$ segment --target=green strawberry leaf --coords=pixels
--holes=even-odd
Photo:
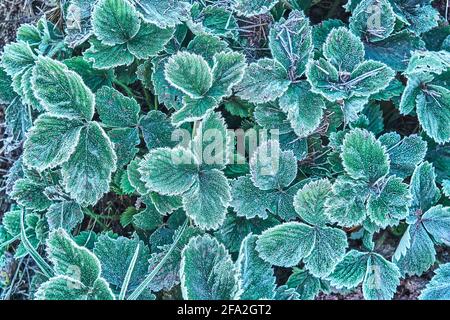
[[[70,195],[74,199],[82,205],[93,205],[108,191],[112,172],[116,170],[117,157],[114,151],[112,143],[101,127],[95,122],[90,122],[81,129],[79,141],[68,161],[62,165],[62,173],[65,189]]]
[[[421,293],[419,297],[420,300],[450,300],[450,263],[446,263],[441,265],[435,272],[434,276]]]
[[[272,101],[283,95],[288,88],[290,83],[287,71],[279,62],[273,59],[264,58],[252,63],[248,66],[242,80],[235,88],[237,96],[252,103],[263,103]]]
[[[124,44],[134,37],[138,33],[141,23],[136,9],[126,0],[100,0],[94,7],[92,14],[92,23],[94,34],[103,44],[108,45]]]
[[[181,287],[183,298],[193,300],[229,300],[234,299],[238,290],[238,281],[236,275],[235,266],[229,254],[223,245],[215,239],[207,235],[192,238],[182,251],[181,267],[180,268]],[[199,257],[203,257],[200,261]]]
[[[239,287],[239,298],[245,300],[249,300],[272,299],[275,294],[275,290],[276,286],[272,266],[268,263],[260,258],[256,249],[257,236],[250,234],[243,239],[238,258],[236,262],[239,274],[239,279],[238,283]]]
[[[56,167],[62,164],[68,160],[75,150],[80,138],[80,134],[83,126],[83,122],[77,119],[71,119],[63,118],[46,114],[44,114],[37,118],[28,134],[28,138],[25,142],[23,160],[25,165],[40,171],[50,168]]]

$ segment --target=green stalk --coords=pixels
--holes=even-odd
[[[120,81],[116,79],[112,82],[117,85],[123,89],[129,96],[135,98],[133,93],[131,89],[126,85]]]

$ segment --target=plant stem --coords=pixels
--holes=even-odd
[[[112,82],[122,88],[129,96],[135,98],[135,97],[131,89],[126,85],[120,81],[116,79]]]

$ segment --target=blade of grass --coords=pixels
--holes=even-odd
[[[125,298],[126,292],[127,292],[130,280],[136,264],[140,249],[140,245],[138,242],[135,252],[133,256],[126,274],[123,282],[121,290],[119,296],[119,300],[124,300]]]
[[[25,211],[22,207],[20,226],[21,228],[20,232],[21,238],[22,243],[24,244],[25,248],[30,255],[36,263],[46,277],[51,278],[54,274],[52,269],[50,266],[40,255],[33,247],[29,241],[26,235],[25,228],[24,220],[25,215]]]
[[[179,231],[174,240],[174,241],[169,249],[161,260],[157,265],[146,278],[134,291],[128,298],[128,300],[136,300],[141,294],[149,285],[153,279],[162,267],[170,255],[176,247],[187,226],[188,222],[187,218],[184,223],[179,230]]]

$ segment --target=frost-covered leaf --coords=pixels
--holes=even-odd
[[[257,239],[257,236],[250,234],[242,241],[238,259],[236,263],[238,268],[239,276],[239,297],[243,300],[249,300],[272,299],[275,294],[275,288],[276,286],[272,266],[268,263],[260,258],[255,248]]]
[[[73,201],[63,201],[61,202],[53,203],[48,209],[46,213],[47,222],[51,230],[54,229],[62,228],[68,232],[70,232],[82,222],[84,215],[80,206],[80,205]]]
[[[444,50],[438,51],[436,52],[432,51],[420,50],[413,53],[409,61],[407,69],[405,70],[405,74],[409,77],[414,76],[418,76],[421,78],[428,73],[439,75],[446,71],[450,65],[449,61],[450,53]],[[423,77],[426,79],[428,77]]]
[[[288,72],[290,80],[293,80],[304,73],[307,62],[310,57],[313,48],[312,39],[312,33],[308,17],[307,19],[302,11],[292,10],[287,19],[282,18],[279,22],[275,23],[270,30],[269,41],[269,45],[274,59],[281,63]]]
[[[141,180],[145,182],[147,188],[162,194],[172,195],[181,194],[186,191],[194,184],[198,171],[198,161],[192,152],[181,147],[174,148],[176,149],[161,148],[155,149],[150,151],[141,162],[139,170],[142,175]]]
[[[349,87],[355,95],[360,96],[366,96],[374,94],[387,87],[390,81],[394,78],[395,72],[389,67],[384,63],[372,60],[367,60],[357,66],[350,75],[351,80],[344,84]]]
[[[288,88],[290,83],[287,71],[279,62],[273,59],[264,58],[250,64],[247,68],[242,81],[235,87],[236,93],[237,96],[252,103],[262,103],[272,101],[283,95]]]
[[[101,69],[108,69],[116,67],[125,65],[127,66],[132,64],[134,60],[134,56],[128,51],[126,44],[112,46],[104,45],[98,40],[93,37],[90,41],[91,46],[83,54],[84,59],[93,63],[94,68]]]
[[[13,78],[25,71],[27,69],[34,65],[36,56],[27,42],[20,41],[8,44],[4,47],[2,57],[2,65],[4,69],[9,76]]]
[[[424,213],[434,205],[436,204],[440,197],[440,192],[437,186],[435,181],[436,177],[433,165],[426,161],[416,167],[411,179],[410,185],[410,189],[412,196],[413,201],[411,207],[412,210],[415,211],[420,210],[421,213]]]
[[[305,80],[295,85],[291,85],[284,95],[279,99],[279,103],[282,110],[287,113],[287,117],[290,122],[292,128],[297,135],[301,138],[306,137],[314,132],[320,125],[323,115],[323,109],[325,109],[325,100],[320,96],[310,91],[310,86]]]
[[[93,92],[97,92],[101,87],[106,86],[111,86],[114,76],[113,70],[103,70],[95,69],[92,63],[87,61],[81,56],[77,56],[69,59],[64,60],[63,63],[71,70],[79,74],[82,78],[84,82]]]
[[[141,23],[136,10],[127,0],[100,0],[94,7],[92,14],[92,22],[93,30],[97,38],[106,45],[124,44],[131,39],[138,33]]]
[[[52,232],[51,232],[47,241],[47,250],[48,256],[53,265],[54,270],[56,275],[62,275],[67,276],[79,281],[86,286],[91,287],[100,276],[101,272],[101,267],[98,258],[91,252],[85,248],[77,245],[63,229],[58,229]]]
[[[218,102],[216,98],[208,96],[204,96],[200,98],[191,98],[188,96],[183,96],[183,107],[172,115],[171,119],[173,124],[180,125],[184,122],[190,122],[194,121],[199,120],[206,114],[211,110],[218,106]]]
[[[411,1],[396,1],[390,0],[395,13],[398,19],[407,25],[408,29],[412,31],[417,34],[422,34],[420,33],[426,32],[437,26],[439,17],[439,13],[436,9],[431,6],[431,1],[427,0],[410,2]]]
[[[228,43],[216,36],[211,35],[207,34],[199,34],[194,37],[189,43],[187,47],[187,51],[194,54],[202,56],[208,63],[212,67],[214,64],[214,57],[216,54],[229,52]]]
[[[243,239],[250,233],[259,234],[266,229],[276,225],[280,222],[272,216],[269,216],[265,219],[256,218],[248,219],[245,217],[240,217],[231,212],[230,211],[227,215],[225,220],[221,227],[214,233],[215,237],[232,253],[239,253]]]
[[[297,161],[292,151],[281,151],[278,141],[273,140],[269,140],[258,147],[254,153],[250,161],[251,178],[255,186],[262,190],[276,189],[289,186],[295,178],[297,174]]]
[[[152,59],[153,70],[151,78],[155,93],[158,98],[159,102],[165,104],[168,108],[172,108],[177,110],[182,107],[182,102],[183,92],[175,88],[169,84],[164,75],[165,65],[168,59],[166,58],[157,58]]]
[[[347,97],[347,93],[342,91],[338,86],[340,79],[338,70],[328,61],[322,58],[318,59],[320,60],[315,61],[311,59],[308,64],[306,70],[307,78],[310,83],[312,87],[314,92],[321,94],[327,99],[331,101],[336,101]]]
[[[282,285],[282,286],[277,287],[275,296],[274,296],[273,300],[282,300],[280,301],[287,300],[285,301],[292,300],[300,300],[300,295],[296,290],[295,288],[290,288],[286,285]]]
[[[428,85],[428,88],[423,93],[418,95],[416,99],[416,109],[419,121],[426,133],[438,143],[450,142],[450,126],[447,125],[450,121],[450,90],[441,86],[433,85]]]
[[[359,224],[364,221],[366,214],[366,208],[365,204],[368,192],[367,186],[361,182],[355,181],[344,176],[339,176],[333,185],[332,192],[326,201],[325,205],[326,207],[326,213],[331,221],[332,222],[345,227],[351,227]]]
[[[19,77],[15,78],[18,79],[20,78],[21,85],[20,83],[21,89],[20,95],[22,98],[22,102],[27,105],[39,111],[43,111],[44,109],[39,101],[35,95],[33,90],[32,81],[33,68],[29,68]],[[13,86],[14,88],[14,83]]]
[[[72,119],[62,118],[55,116],[43,114],[35,121],[34,125],[30,131],[24,145],[24,153],[23,160],[26,166],[42,171],[48,168],[53,168],[67,161],[75,150],[79,140],[83,122],[77,119]]]
[[[402,276],[409,275],[415,275],[419,276],[433,265],[436,259],[436,251],[434,247],[434,244],[420,220],[414,224],[410,225],[403,236],[397,249],[393,257],[393,261],[399,268]]]
[[[291,150],[294,154],[298,161],[304,160],[306,157],[308,153],[308,143],[307,139],[302,139],[297,136],[294,132],[290,132],[285,134],[281,134],[279,138],[280,146],[282,150],[287,151]]]
[[[153,291],[157,292],[163,290],[170,290],[176,285],[180,283],[180,273],[181,253],[183,249],[192,237],[203,234],[198,229],[191,227],[187,227],[184,232],[174,250],[169,255],[166,261],[160,270],[153,279],[149,287]],[[168,252],[173,241],[171,238],[168,244],[159,247],[160,251],[152,253],[149,263],[149,272],[151,272]],[[177,230],[173,236],[173,238],[176,237]]]
[[[388,261],[380,255],[372,252],[368,253],[359,252],[355,250],[351,250],[346,255],[342,261],[337,265],[335,271],[330,275],[331,285],[340,288],[346,288],[350,289],[355,287],[362,282],[363,294],[365,299],[370,300],[388,300],[392,299],[397,287],[400,283],[400,273],[397,266],[393,263]]]
[[[146,208],[138,213],[133,215],[132,220],[134,227],[145,231],[153,230],[162,224],[162,216],[159,212],[154,205],[152,200],[148,197],[143,197],[142,201],[145,204]]]
[[[445,245],[450,246],[450,207],[444,207],[440,204],[429,209],[422,217],[422,222],[424,226],[427,231],[433,238],[437,242]]]
[[[77,245],[63,229],[57,229],[50,234],[47,243],[47,251],[49,258],[53,264],[55,276],[40,286],[36,294],[36,299],[53,300],[113,300],[114,296],[107,283],[101,276],[101,266],[97,257],[91,252],[85,248]]]
[[[295,212],[294,204],[293,206],[294,197],[300,188],[305,185],[308,180],[307,179],[299,182],[293,185],[288,188],[280,189],[272,191],[275,197],[275,204],[274,208],[269,211],[277,215],[286,221],[293,220],[297,218],[297,214]]]
[[[393,9],[388,0],[362,0],[352,12],[349,27],[354,34],[366,39],[367,41],[372,42],[383,40],[393,32],[395,24],[395,17]]]
[[[292,132],[292,128],[285,112],[282,111],[276,102],[271,102],[267,103],[259,104],[254,108],[253,116],[258,124],[264,128],[269,130],[274,129],[279,130],[280,134],[284,134]],[[284,102],[289,99],[290,96],[286,95],[282,96]]]
[[[313,181],[307,184],[297,192],[294,198],[294,208],[298,215],[306,222],[313,225],[323,225],[328,222],[328,218],[325,214],[325,202],[331,190],[332,186],[328,179],[321,179],[319,180]]]
[[[50,58],[40,56],[37,61],[33,71],[33,77],[32,81],[34,93],[46,110],[51,114],[57,116],[74,117],[83,118],[87,120],[91,120],[94,113],[94,96],[91,91],[84,83],[80,76],[74,72],[69,70],[64,64]]]
[[[275,207],[275,197],[273,192],[260,190],[259,188],[255,187],[251,179],[250,175],[246,175],[235,180],[231,184],[232,199],[231,205],[236,211],[238,216],[246,217],[248,219],[256,217],[265,218],[268,216],[267,211]]]
[[[46,186],[45,184],[33,181],[33,180],[24,178],[26,179],[20,179],[15,182],[13,189],[10,196],[13,199],[19,204],[24,207],[28,209],[32,209],[40,211],[45,210],[49,207],[52,203],[44,193]]]
[[[188,191],[183,196],[183,206],[187,216],[193,219],[198,226],[202,229],[217,229],[224,221],[228,206],[231,200],[230,187],[227,179],[223,173],[216,169],[199,171],[198,176]]]
[[[323,278],[327,277],[334,269],[337,264],[341,261],[344,256],[347,246],[347,238],[345,232],[337,228],[325,227],[315,227],[313,236],[314,244],[312,251],[308,256],[304,258],[305,266],[310,273],[316,277]]]
[[[361,114],[361,111],[363,111],[364,107],[368,105],[368,97],[361,97],[353,96],[346,100],[342,100],[338,102],[343,114],[344,119],[344,123],[352,123],[352,127],[360,119],[358,118]]]
[[[411,196],[408,189],[408,185],[402,182],[402,179],[391,175],[385,182],[383,182],[377,192],[369,196],[367,204],[367,212],[371,220],[379,226],[384,228],[390,225],[396,225],[402,219],[406,218],[409,212],[409,206],[411,202]]]
[[[147,58],[157,55],[161,51],[162,51],[173,35],[175,29],[169,28],[162,29],[153,24],[147,23],[142,23],[140,27],[139,32],[128,42],[127,47],[130,52],[138,59],[149,59]]]
[[[379,139],[379,141],[386,146],[390,161],[390,173],[402,178],[404,178],[411,175],[416,167],[425,157],[427,149],[427,144],[420,136],[414,135],[407,136],[402,139],[397,133],[392,132],[382,135]]]
[[[331,30],[323,47],[323,54],[334,66],[343,71],[351,72],[363,61],[365,53],[363,43],[347,29],[343,27]]]
[[[181,276],[181,288],[184,299],[197,300],[233,300],[238,289],[238,283],[234,264],[229,254],[223,245],[219,244],[217,240],[207,235],[192,238],[182,252],[182,256],[180,272]],[[198,257],[202,257],[201,261]]]
[[[127,167],[127,177],[130,184],[139,194],[144,195],[148,193],[148,190],[145,185],[145,182],[141,180],[141,174],[139,171],[139,164],[143,160],[139,158],[135,158],[135,159],[131,161]]]
[[[446,180],[448,179],[444,180],[443,179],[442,186],[442,190],[445,195],[449,198],[450,198],[450,180]]]
[[[96,281],[92,287],[88,287],[76,279],[64,275],[60,275],[50,279],[49,281],[45,282],[40,286],[35,294],[35,299],[38,300],[114,300],[114,296],[107,283],[101,278]]]
[[[384,146],[380,142],[375,139],[374,135],[366,130],[355,129],[345,136],[342,148],[341,158],[342,158],[345,171],[354,179],[361,179],[371,184],[375,183],[380,178],[386,175],[389,171],[389,157]]]
[[[366,58],[386,63],[390,67],[397,71],[403,71],[407,66],[408,61],[411,56],[412,51],[424,49],[424,44],[420,37],[416,36],[405,30],[393,34],[383,40],[374,42],[366,43],[365,48]]]
[[[424,300],[450,300],[450,263],[446,263],[441,265],[435,272],[435,274],[424,290],[420,294],[419,299]]]
[[[167,81],[174,87],[180,90],[191,98],[200,98],[209,91],[212,85],[212,73],[211,69],[205,60],[201,56],[185,52],[180,52],[176,55],[171,57],[168,61],[165,67],[165,76]]]
[[[4,231],[6,231],[12,237],[20,235],[21,229],[20,223],[22,211],[20,210],[11,210],[9,211],[4,213],[3,217],[2,218],[2,226],[4,227]]]
[[[289,288],[295,288],[296,292],[300,295],[299,298],[301,300],[313,300],[320,291],[322,287],[321,280],[313,276],[306,270],[300,269],[294,266],[293,272],[290,276],[286,284]]]
[[[111,179],[111,173],[116,170],[117,157],[113,149],[112,143],[101,127],[95,122],[90,122],[83,127],[80,133],[79,141],[74,151],[67,162],[63,164],[62,169],[63,181],[66,190],[71,196],[75,200],[82,205],[94,205],[109,189],[109,183]]]
[[[16,97],[8,106],[5,111],[5,117],[6,131],[7,135],[11,137],[14,141],[20,141],[24,139],[27,132],[32,125],[32,120],[29,108],[22,103],[20,98]]]
[[[368,300],[388,300],[392,299],[400,282],[400,273],[396,265],[377,254],[372,253],[369,258],[367,264],[367,269],[363,284],[363,290],[364,298]]]
[[[212,85],[208,92],[208,95],[218,99],[232,95],[231,89],[242,80],[246,68],[245,57],[243,54],[236,52],[222,52],[214,55],[213,59],[214,61],[212,72],[213,80]]]
[[[166,215],[172,213],[173,211],[182,207],[182,198],[179,196],[173,196],[161,195],[157,193],[152,192],[150,195],[152,201],[157,211],[162,215]]]
[[[256,243],[256,248],[261,258],[274,265],[287,267],[297,265],[301,259],[310,255],[314,247],[315,240],[314,237],[314,230],[312,227],[296,222],[287,222],[268,229],[262,233]]]
[[[216,169],[221,170],[225,168],[229,161],[229,155],[231,152],[230,147],[232,136],[227,130],[227,126],[224,118],[219,113],[213,112],[209,112],[197,127],[196,130],[195,135],[191,143],[191,146],[196,154],[197,157],[201,163],[200,167],[202,170],[209,169]]]
[[[90,0],[70,0],[67,9],[65,19],[66,24],[65,27],[65,31],[66,35],[64,41],[72,48],[76,47],[84,43],[89,37],[92,31],[91,19],[91,15],[93,4]]]
[[[19,41],[28,42],[32,48],[33,47],[39,45],[42,39],[41,30],[36,26],[32,24],[26,23],[20,26],[17,30],[16,35],[16,40]]]
[[[118,91],[110,87],[104,86],[96,93],[95,98],[96,108],[101,120],[103,124],[113,127],[119,127],[135,126],[138,122],[138,118],[140,107],[136,101],[132,98],[127,97]]]
[[[323,45],[325,43],[328,36],[331,31],[331,30],[344,26],[344,24],[341,20],[335,19],[327,19],[318,24],[315,24],[312,29],[313,41],[314,46],[317,51],[322,51]]]
[[[450,179],[450,160],[449,162],[450,154],[450,144],[445,144],[447,145],[442,145],[428,148],[430,149],[426,157],[427,161],[431,162],[435,168],[437,181],[441,181],[446,179]]]
[[[312,86],[314,92],[320,93],[329,100],[332,101],[349,98],[352,96],[359,96],[364,97],[378,92],[388,86],[389,82],[393,79],[395,72],[385,64],[380,62],[371,60],[363,61],[365,53],[362,42],[348,30],[344,28],[338,28],[331,31],[324,46],[324,55],[327,59],[320,58],[318,61],[310,60],[306,71],[308,80]]]
[[[347,243],[345,232],[336,228],[324,227],[311,227],[307,225],[296,222],[288,222],[269,229],[263,232],[259,237],[257,244],[257,249],[261,257],[272,264],[286,267],[297,265],[303,258],[306,267],[314,276],[321,277],[326,277],[333,271],[335,266],[344,256]]]
[[[199,34],[203,32],[214,35],[219,36],[232,38],[236,38],[238,34],[238,29],[239,27],[236,19],[232,13],[226,8],[221,7],[217,6],[205,6],[201,11],[197,9],[191,10],[192,20],[193,18],[194,26],[190,28],[194,33]]]
[[[106,234],[104,234],[99,236],[93,251],[100,261],[102,268],[102,275],[109,283],[117,288],[122,288],[127,272],[134,254],[138,245],[140,246],[139,252],[137,258],[128,286],[128,290],[132,290],[140,284],[146,276],[149,264],[150,254],[148,247],[141,241],[136,236],[131,239],[120,236],[116,238],[113,238]]]
[[[114,145],[114,150],[116,154],[117,158],[117,167],[120,168],[129,163],[135,156],[139,150],[137,147],[140,143],[139,133],[137,128],[115,128],[107,132],[107,134],[111,141]]]
[[[188,1],[174,0],[132,0],[136,7],[136,8],[146,22],[154,24],[161,28],[172,27],[177,25],[186,20],[189,16],[190,5]]]
[[[175,146],[175,141],[172,140],[172,132],[175,130],[167,116],[163,112],[156,110],[152,110],[144,116],[140,118],[139,123],[146,146],[149,150],[161,147],[171,147]]]
[[[240,15],[247,17],[253,16],[266,13],[272,9],[278,2],[278,0],[233,0],[233,9]]]
[[[369,255],[365,253],[355,250],[350,250],[345,256],[342,261],[338,264],[333,272],[329,277],[331,285],[339,289],[344,288],[350,289],[354,288],[362,282],[366,274]]]
[[[15,92],[11,90],[12,83],[12,80],[10,76],[5,72],[3,68],[0,67],[0,104],[8,104],[12,102],[15,96]]]

